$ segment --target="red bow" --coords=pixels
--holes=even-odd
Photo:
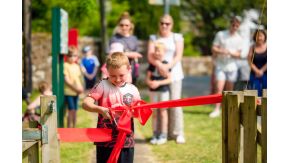
[[[124,111],[119,119],[117,126],[117,128],[119,132],[116,142],[116,143],[110,156],[107,162],[110,163],[116,163],[118,160],[120,153],[121,150],[124,144],[126,137],[126,135],[131,133],[131,118],[133,117],[137,118],[142,125],[145,125],[147,121],[150,117],[152,113],[152,110],[150,109],[145,109],[137,108],[133,109],[129,107],[123,106],[119,106],[119,107],[112,109],[110,109],[110,114],[113,119],[114,119],[114,112],[117,111]],[[138,101],[134,103],[133,106],[138,106],[141,104],[146,104],[146,102],[144,101]]]

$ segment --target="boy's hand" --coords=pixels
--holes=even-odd
[[[109,109],[104,107],[103,106],[101,113],[105,120],[106,119],[110,119],[111,121],[111,117],[109,113]]]

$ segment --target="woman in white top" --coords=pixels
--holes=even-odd
[[[169,69],[171,69],[172,82],[170,85],[170,100],[181,99],[182,81],[184,77],[181,62],[184,47],[184,43],[183,36],[180,34],[172,32],[173,22],[173,18],[169,15],[164,15],[160,18],[159,25],[159,30],[157,35],[150,35],[150,38],[148,46],[148,61],[152,64],[156,66],[162,76],[166,77],[169,72]],[[184,132],[183,111],[181,107],[175,107],[177,108],[167,110],[169,111],[168,127],[169,131],[168,132],[169,136],[175,138],[177,143],[185,143]],[[153,59],[154,49],[154,42],[158,40],[165,45],[166,52],[164,57],[168,64],[163,64],[158,60]]]

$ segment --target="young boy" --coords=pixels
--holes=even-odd
[[[99,113],[98,120],[97,128],[108,128],[113,130],[112,135],[112,141],[106,142],[96,143],[97,153],[97,163],[106,163],[111,153],[113,148],[116,143],[118,132],[116,128],[116,123],[118,123],[119,118],[123,112],[120,113],[116,112],[114,119],[110,116],[109,111],[110,109],[114,110],[114,107],[121,106],[130,106],[136,101],[140,100],[140,95],[138,90],[135,86],[131,84],[126,82],[127,78],[130,73],[131,69],[129,62],[128,57],[121,52],[116,52],[108,56],[106,63],[108,74],[108,78],[102,80],[95,85],[88,94],[85,98],[83,102],[83,108],[90,112],[95,112]],[[125,142],[120,154],[118,162],[121,163],[133,163],[134,149],[134,133],[133,117],[131,120],[131,129],[133,132],[129,135],[127,135]]]
[[[146,82],[150,89],[150,101],[152,102],[165,101],[169,100],[169,85],[171,81],[171,77],[169,72],[167,77],[164,77],[160,75],[157,69],[154,65],[150,64],[147,70]],[[167,142],[168,118],[168,116],[167,109],[154,109],[153,112],[152,120],[153,136],[150,142],[152,144],[159,144],[157,145],[163,144]],[[155,52],[153,56],[156,60],[160,60],[163,64],[167,64],[168,62],[163,59],[165,52],[165,46],[164,44],[160,42],[156,42],[155,45]]]
[[[76,63],[76,62],[78,58],[78,53],[76,47],[70,47],[69,50],[67,62],[64,63],[64,79],[65,83],[64,88],[65,102],[68,106],[67,126],[68,128],[73,127],[73,129],[76,125],[77,114],[78,106],[78,100],[79,94],[80,94],[84,91],[83,84],[83,77],[80,66]]]

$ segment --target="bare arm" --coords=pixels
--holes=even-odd
[[[171,74],[169,73],[167,78],[166,78],[162,80],[157,80],[156,83],[157,81],[159,86],[166,85],[167,85],[171,83]]]
[[[175,43],[176,45],[176,50],[173,60],[168,64],[169,68],[173,68],[176,64],[177,62],[181,61],[183,53],[184,47],[184,43],[183,41],[180,41]]]
[[[132,58],[133,59],[138,58],[142,58],[142,55],[140,53],[136,52],[125,52],[125,56],[126,54],[128,58]]]
[[[252,70],[256,73],[258,70],[258,69],[255,65],[254,63],[253,65],[253,61],[252,63],[254,53],[253,52],[254,50],[252,46],[249,51],[248,58],[248,62]]]
[[[239,51],[232,52],[228,51],[228,54],[234,58],[240,58],[241,54],[241,50],[237,50]]]
[[[40,94],[33,102],[29,104],[27,108],[29,111],[29,112],[34,113],[36,108],[39,106],[40,106]]]
[[[261,69],[261,71],[265,72],[267,69],[267,62],[266,65],[265,63]]]
[[[162,80],[151,80],[151,78],[152,72],[148,71],[147,70],[146,81],[147,85],[152,89],[155,89],[159,87],[159,86],[166,85],[171,83],[171,75],[172,74],[168,73],[168,77]]]
[[[86,97],[83,101],[83,102],[82,106],[84,110],[91,112],[95,112],[101,114],[102,114],[102,116],[106,119],[111,119],[111,117],[109,113],[109,109],[108,108],[97,105],[93,102],[95,101],[94,99],[90,97]]]
[[[123,52],[128,58],[134,59],[137,58],[141,58],[143,57],[140,53],[136,52],[124,52],[124,50],[124,46],[120,45],[122,44],[118,42],[115,42],[110,45],[110,49],[114,50],[112,49],[114,49],[115,53],[117,51]],[[110,55],[113,53],[111,52],[108,54]]]
[[[231,56],[235,58],[240,58],[241,52],[241,50],[240,50],[233,52],[230,51],[217,45],[213,45],[211,51],[212,49],[212,52],[214,56],[221,55],[227,55]]]

